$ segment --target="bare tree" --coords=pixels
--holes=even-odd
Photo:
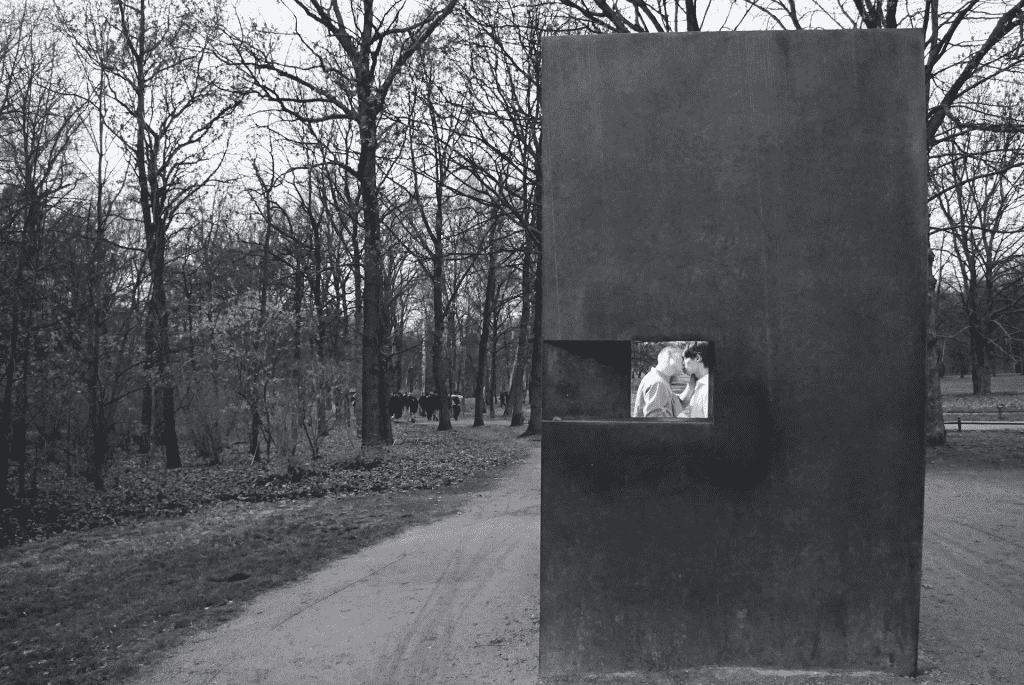
[[[347,389],[354,374],[349,369],[353,359],[360,358],[363,308],[363,263],[360,238],[358,186],[344,169],[355,163],[358,136],[352,122],[342,119],[318,121],[313,103],[298,106],[306,116],[285,122],[288,140],[303,160],[295,172],[304,175],[304,191],[294,194],[300,208],[309,218],[309,235],[304,238],[310,257],[310,287],[315,306],[317,358],[322,365],[330,357],[337,365],[335,383],[342,381]],[[318,417],[325,414],[324,393],[318,393]],[[384,280],[391,290],[395,282],[386,268]],[[356,412],[360,414],[361,402],[357,402]],[[387,209],[381,211],[382,222]],[[348,295],[351,284],[351,301]]]
[[[260,402],[263,370],[259,360],[265,356],[266,337],[265,332],[268,316],[268,303],[270,284],[271,252],[271,241],[276,221],[285,212],[274,195],[283,182],[283,172],[277,168],[273,136],[268,136],[269,145],[265,155],[258,156],[254,154],[249,161],[256,187],[248,189],[260,223],[258,269],[258,310],[255,334],[252,341],[252,357],[249,363],[243,390],[249,413],[249,452],[254,463],[261,460],[260,441],[262,423]]]
[[[947,236],[948,254],[952,263],[949,276],[957,291],[966,322],[966,331],[969,344],[973,392],[978,395],[991,393],[992,360],[995,353],[1012,354],[1001,342],[1013,338],[1007,327],[1024,311],[1021,289],[1020,256],[1024,248],[1024,155],[1021,144],[1024,133],[1012,124],[1021,120],[1021,106],[1014,95],[985,107],[986,120],[1006,122],[1005,128],[994,127],[947,137],[933,148],[934,158],[931,177],[934,205],[938,208],[942,223],[936,228]]]
[[[572,22],[589,31],[601,33],[610,32],[631,33],[698,31],[702,29],[714,0],[652,0],[558,0]],[[755,0],[774,12],[778,12],[790,17],[794,23],[799,23],[794,2],[790,0]]]
[[[435,390],[440,402],[438,430],[452,430],[449,408],[450,382],[459,380],[452,367],[456,360],[456,349],[445,341],[454,335],[454,310],[460,287],[470,271],[455,269],[455,261],[475,260],[479,257],[472,249],[457,255],[477,217],[467,214],[468,204],[457,192],[462,185],[458,166],[468,124],[467,93],[459,89],[449,65],[456,59],[460,46],[447,37],[443,40],[436,36],[417,54],[403,84],[407,111],[403,123],[406,132],[403,159],[407,159],[408,195],[411,210],[407,245],[431,286],[432,312],[430,347]]]
[[[361,254],[364,278],[362,348],[362,437],[363,445],[388,444],[393,441],[388,411],[387,344],[391,333],[387,314],[378,173],[379,128],[396,79],[419,49],[455,8],[457,0],[449,0],[443,5],[428,4],[414,19],[403,17],[403,3],[392,2],[380,8],[371,0],[345,5],[325,0],[291,0],[290,4],[305,21],[314,23],[320,33],[314,37],[297,28],[286,36],[266,27],[239,37],[235,44],[235,60],[247,69],[258,91],[293,118],[314,123],[338,119],[352,122],[359,130],[358,163],[341,167],[358,183],[362,232]],[[300,57],[290,62],[284,48],[297,46]],[[313,115],[301,106],[312,102],[320,107]],[[282,87],[286,83],[300,87],[299,94]]]
[[[541,81],[541,37],[558,29],[549,5],[531,1],[521,3],[514,0],[482,1],[466,6],[460,18],[474,39],[463,77],[477,96],[471,106],[474,114],[468,135],[478,152],[466,160],[479,193],[515,223],[522,233],[521,304],[518,341],[510,392],[512,426],[523,425],[524,372],[527,359],[532,359],[530,393],[531,415],[526,434],[539,432],[541,425],[542,334],[537,310],[542,296],[539,275],[541,234],[540,103]]]
[[[58,35],[48,31],[43,13],[27,5],[11,18],[4,52],[5,111],[0,111],[0,177],[5,185],[0,208],[4,223],[3,233],[14,256],[8,293],[9,318],[4,359],[3,395],[0,401],[0,497],[7,494],[7,467],[11,457],[19,462],[19,493],[23,493],[30,386],[32,382],[32,352],[35,320],[47,277],[43,261],[53,224],[52,211],[72,189],[78,175],[70,155],[83,122],[83,104],[74,91],[74,78],[70,73]]]
[[[168,469],[181,465],[175,421],[175,383],[171,371],[170,313],[165,282],[169,232],[183,204],[208,185],[218,172],[232,115],[242,104],[241,96],[230,93],[223,66],[217,63],[213,50],[223,31],[222,12],[196,0],[183,3],[117,0],[110,4],[111,15],[97,14],[89,4],[75,8],[62,17],[83,55],[95,65],[105,64],[110,84],[111,115],[119,118],[110,128],[131,160],[139,194],[139,209],[144,230],[149,281],[146,339],[146,366],[155,380],[156,396],[149,378],[143,390],[141,418],[142,451],[149,451],[149,436],[154,433],[164,447]],[[99,34],[79,28],[106,24],[112,24],[118,52],[112,59],[104,36],[97,42],[88,39]],[[154,422],[154,399],[162,409]]]
[[[111,238],[115,204],[120,198],[125,179],[121,177],[111,182],[108,81],[108,70],[118,48],[113,38],[112,18],[105,21],[93,22],[81,28],[93,33],[78,40],[95,46],[96,64],[82,64],[87,91],[85,97],[91,108],[91,125],[86,129],[95,154],[95,200],[87,209],[83,222],[73,222],[70,238],[82,259],[68,258],[69,291],[73,294],[73,305],[69,318],[77,323],[74,334],[66,336],[69,345],[81,354],[85,383],[88,389],[89,423],[91,434],[91,457],[87,472],[98,490],[104,487],[103,471],[109,447],[109,435],[112,429],[111,411],[121,397],[120,383],[130,366],[131,317],[111,317],[118,296],[114,283],[129,264],[121,259]],[[122,334],[110,337],[112,327]]]
[[[488,225],[485,244],[486,248],[487,260],[484,278],[484,295],[480,317],[480,332],[478,344],[476,374],[474,388],[474,427],[484,426],[485,384],[487,377],[487,355],[489,350],[490,336],[495,306],[498,270],[498,259],[496,239],[500,216],[495,208],[492,212]],[[493,387],[491,393],[493,400]]]

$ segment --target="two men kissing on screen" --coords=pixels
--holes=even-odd
[[[632,412],[632,417],[699,418],[708,418],[708,376],[714,365],[714,357],[710,344],[704,340],[689,344],[684,351],[674,346],[667,346],[659,352],[657,365],[644,376],[638,389]],[[687,388],[678,395],[673,392],[670,383],[671,377],[685,373],[687,377]]]

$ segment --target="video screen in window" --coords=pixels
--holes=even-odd
[[[714,345],[709,341],[663,341],[655,342],[633,341],[631,353],[631,407],[630,416],[634,418],[692,419],[710,419],[712,415],[711,381],[715,366]]]

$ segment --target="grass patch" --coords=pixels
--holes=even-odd
[[[925,451],[928,465],[983,465],[1024,467],[1024,431],[1001,430],[985,431],[968,431],[960,432],[947,430],[947,444],[939,447],[930,447]]]
[[[187,637],[234,617],[246,601],[265,591],[308,575],[335,559],[375,543],[406,528],[454,513],[470,494],[484,488],[506,469],[477,470],[462,486],[439,489],[415,489],[254,502],[234,500],[209,505],[189,515],[135,521],[53,536],[0,550],[0,681],[22,685],[110,683],[124,680]],[[420,424],[405,444],[419,446],[403,458],[424,461],[443,459],[455,449],[495,468],[522,459],[529,444],[514,440],[522,429],[493,426],[438,436],[433,427]]]
[[[1016,421],[1024,421],[1024,376],[1017,374],[1006,374],[992,377],[992,395],[973,395],[970,377],[963,378],[955,377],[943,377],[941,383],[943,398],[943,411],[948,422],[951,418],[954,422],[956,413],[964,413],[964,419],[984,420],[997,418],[998,406],[1003,405],[1006,419]],[[985,415],[967,415],[972,412],[985,412]]]

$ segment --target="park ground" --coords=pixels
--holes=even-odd
[[[1024,374],[1005,374],[992,377],[992,394],[985,396],[973,396],[970,377],[947,376],[942,379],[943,403],[944,417],[947,424],[947,430],[956,430],[956,421],[959,416],[964,421],[989,421],[1024,422]]]
[[[397,479],[381,491],[216,502],[187,514],[67,532],[0,549],[0,683],[126,683],[369,682],[532,683],[537,681],[539,445],[503,423],[471,431],[463,418],[455,435],[439,438],[428,423],[404,424],[400,434],[412,451],[393,450],[392,460],[440,449],[455,465],[473,453],[497,454],[445,487],[405,490]],[[949,446],[928,450],[919,675],[913,679],[867,674],[793,673],[747,669],[711,669],[646,681],[775,685],[902,683],[953,685],[1024,683],[1024,433],[1011,431],[950,434]],[[954,386],[947,390],[947,405],[967,409],[977,398],[963,397]],[[338,653],[338,630],[360,625],[347,639],[354,650]],[[626,675],[601,682],[640,682]],[[330,490],[329,477],[319,487]]]

